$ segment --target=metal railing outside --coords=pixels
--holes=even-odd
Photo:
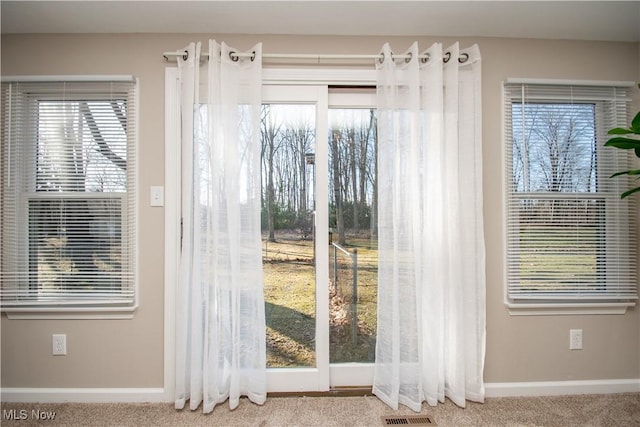
[[[358,325],[357,307],[358,303],[358,275],[357,271],[358,267],[358,258],[357,247],[350,251],[336,243],[331,243],[330,266],[330,271],[331,285],[338,296],[342,299],[351,328],[351,337],[352,343],[356,343],[357,339]]]

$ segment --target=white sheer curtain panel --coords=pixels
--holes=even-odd
[[[378,323],[374,387],[373,392],[393,409],[403,404],[419,412],[423,402],[433,405],[447,397],[463,408],[467,400],[484,401],[483,371],[485,350],[485,258],[482,207],[481,83],[479,49],[476,45],[460,51],[458,43],[443,51],[440,43],[420,53],[417,43],[410,47],[408,59],[394,59],[389,44],[383,46],[382,58],[377,67],[377,77],[379,151],[378,156],[379,190],[379,264]]]
[[[185,50],[187,55],[178,59],[181,110],[182,178],[182,208],[183,236],[176,301],[176,389],[175,406],[181,410],[189,400],[189,406],[193,411],[203,404],[204,413],[211,412],[216,404],[228,400],[232,409],[238,405],[240,396],[247,395],[254,403],[263,404],[266,397],[266,361],[265,322],[260,239],[260,159],[261,45],[254,46],[249,56],[234,56],[231,47],[210,40],[208,58],[201,63],[200,44],[191,43]]]

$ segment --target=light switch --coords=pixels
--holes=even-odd
[[[150,206],[155,207],[160,207],[164,206],[164,187],[162,186],[151,186],[150,191]]]

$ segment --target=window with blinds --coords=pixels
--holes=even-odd
[[[637,297],[637,256],[636,199],[632,197],[621,200],[620,195],[630,184],[623,178],[609,178],[615,172],[629,169],[631,159],[627,152],[604,146],[609,128],[628,125],[629,86],[610,84],[553,84],[509,81],[504,86],[506,209],[506,257],[507,301],[509,305],[528,304],[632,304]]]
[[[114,307],[134,307],[136,298],[136,82],[132,77],[115,80],[27,81],[2,81],[2,97],[1,194],[1,301],[3,310],[8,311],[31,308]]]

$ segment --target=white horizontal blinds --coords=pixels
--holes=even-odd
[[[85,81],[59,82],[11,82],[2,84],[2,195],[3,207],[2,236],[2,306],[65,305],[132,305],[135,297],[135,249],[136,87],[133,81]]]
[[[610,179],[611,173],[628,169],[629,156],[620,150],[604,147],[607,129],[627,124],[628,87],[539,84],[505,84],[505,171],[507,196],[507,290],[510,301],[523,302],[530,300],[569,301],[580,300],[603,301],[636,299],[637,295],[635,204],[633,197],[620,201],[620,195],[630,183],[624,179]]]

